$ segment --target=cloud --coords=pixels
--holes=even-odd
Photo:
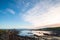
[[[29,6],[30,6],[30,2],[29,2],[25,4],[24,3],[23,1],[24,6],[22,10],[22,12],[26,11]]]
[[[25,13],[25,11],[27,11],[34,6],[36,6],[34,5],[40,1],[38,0],[31,0],[25,1],[26,0],[22,1],[23,6],[22,4],[23,7],[21,11],[21,13]]]
[[[36,4],[35,7],[32,8],[33,8],[27,11],[27,12],[25,12],[25,14],[22,15],[23,20],[24,19],[24,21],[26,21],[32,23],[32,25],[34,25],[34,27],[38,27],[38,26],[44,26],[44,25],[56,24],[56,23],[60,23],[60,5],[59,5],[60,4],[59,2],[60,2],[59,0],[55,0],[55,1],[53,1],[51,0],[51,1],[42,1],[42,2]],[[42,27],[42,28],[44,28]],[[53,6],[54,5],[54,6]],[[40,27],[41,28],[41,27]]]
[[[6,11],[12,13],[10,14],[15,14],[15,11],[11,9],[6,9]]]
[[[9,13],[14,15],[15,13],[16,12],[12,9],[6,8],[8,9],[1,10],[0,13],[6,14]]]

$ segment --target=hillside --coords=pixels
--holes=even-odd
[[[50,28],[44,28],[41,30],[52,31],[60,31],[60,27],[54,27]]]

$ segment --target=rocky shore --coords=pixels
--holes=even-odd
[[[16,30],[0,30],[0,40],[35,40],[35,38],[25,36],[21,36],[17,34],[20,33]]]
[[[18,35],[19,32],[16,30],[0,30],[0,40],[60,40],[60,37],[54,36],[49,36],[51,35],[47,36],[49,35],[45,36],[39,36],[39,37],[34,35],[34,37],[22,36]]]

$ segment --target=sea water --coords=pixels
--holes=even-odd
[[[20,31],[19,35],[22,36],[32,36],[33,34],[31,30],[23,30],[21,31]]]
[[[44,33],[52,34],[50,33],[52,32],[46,31],[39,31],[41,30],[36,31],[32,30],[33,31],[29,30],[23,30],[18,34],[21,36],[34,36],[35,35],[40,36],[44,36],[43,32]]]

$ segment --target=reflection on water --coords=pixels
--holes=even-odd
[[[51,34],[53,33],[50,31],[35,31],[31,30],[33,31],[29,30],[25,30],[21,31],[19,35],[22,36],[34,37],[35,39],[36,40],[60,40],[60,37],[56,36],[52,36]],[[46,36],[47,35],[49,36]]]
[[[33,36],[32,31],[28,30],[24,30],[20,32],[19,35],[24,36],[32,36],[32,34]]]
[[[52,33],[49,31],[34,31],[28,30],[24,30],[20,32],[19,35],[24,36],[34,36],[35,35],[40,36],[44,36],[44,33],[47,34],[45,33],[50,34]]]

